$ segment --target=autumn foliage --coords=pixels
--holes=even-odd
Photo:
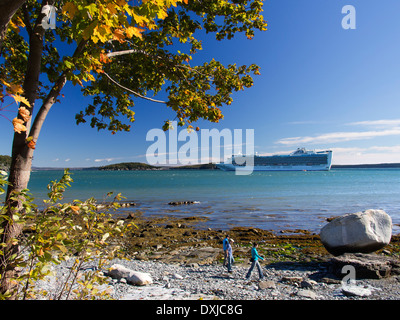
[[[189,125],[201,118],[216,122],[223,118],[221,107],[232,103],[231,93],[253,85],[250,73],[259,74],[259,67],[255,65],[239,67],[235,65],[224,66],[215,60],[196,66],[191,65],[193,54],[203,49],[201,40],[195,37],[196,32],[202,30],[208,33],[214,33],[217,40],[234,38],[235,33],[243,32],[250,40],[254,35],[255,30],[266,30],[266,24],[262,16],[262,1],[237,1],[215,0],[196,1],[182,0],[153,0],[144,1],[108,0],[96,1],[79,0],[57,2],[57,24],[55,30],[46,30],[41,72],[50,82],[42,80],[38,88],[38,97],[44,98],[50,88],[57,90],[57,80],[64,76],[66,80],[81,86],[83,94],[93,97],[93,103],[83,107],[76,117],[77,123],[87,122],[87,118],[91,118],[90,125],[99,129],[108,129],[114,132],[124,130],[128,132],[136,116],[132,108],[137,97],[147,97],[149,91],[154,95],[164,89],[168,94],[168,100],[163,102],[175,111],[180,125]],[[34,1],[27,1],[11,20],[3,53],[4,63],[0,69],[0,76],[3,86],[3,99],[7,94],[26,107],[24,116],[12,121],[16,132],[23,132],[32,107],[23,94],[23,77],[28,58],[28,41],[25,32],[33,31],[41,5]],[[62,55],[61,45],[66,43],[72,47],[84,47],[73,55]],[[168,128],[169,119],[165,120],[164,129]],[[120,115],[124,116],[128,121],[121,120]],[[116,52],[124,54],[111,55]]]

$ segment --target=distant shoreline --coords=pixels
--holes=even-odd
[[[82,167],[68,168],[71,170],[92,171],[152,171],[175,170],[219,170],[215,164],[186,165],[184,166],[159,166],[159,167],[150,165],[143,163],[134,162],[130,163],[121,163],[104,166],[94,167]],[[382,163],[380,164],[367,164],[345,165],[332,165],[331,169],[349,169],[353,168],[366,169],[381,169],[400,168],[400,163]],[[66,169],[63,167],[33,167],[32,170],[35,171],[43,171],[62,170]]]
[[[89,170],[98,171],[153,171],[176,170],[219,170],[215,164],[186,165],[184,166],[154,166],[143,163],[133,162],[131,163],[121,163],[104,166],[96,167],[81,167],[69,168],[70,170],[91,171]],[[59,170],[63,170],[68,167],[32,167],[32,171],[44,171]]]

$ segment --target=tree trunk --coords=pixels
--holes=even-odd
[[[10,199],[14,191],[17,192],[27,188],[30,176],[33,154],[33,149],[29,148],[26,140],[31,122],[31,118],[25,124],[27,131],[19,133],[15,132],[12,149],[12,161],[10,169],[9,180],[5,204],[8,209],[6,214],[12,219],[10,223],[7,219],[3,226],[4,230],[2,236],[2,242],[7,245],[4,249],[4,255],[0,257],[0,295],[8,291],[12,293],[11,300],[16,298],[15,284],[13,281],[17,274],[17,270],[9,263],[8,258],[19,251],[19,246],[12,240],[19,236],[22,228],[21,225],[13,223],[13,218],[14,210],[20,211],[22,199],[16,200]],[[41,21],[44,15],[40,14],[32,31],[29,35],[29,54],[27,68],[23,86],[25,98],[29,101],[30,106],[24,105],[31,115],[36,100],[39,83],[39,78],[41,67],[41,62],[43,51],[43,40],[45,31],[41,26]],[[55,3],[53,1],[43,1],[42,5]],[[21,120],[23,118],[18,115]]]
[[[33,150],[27,147],[26,142],[18,146],[18,139],[14,138],[13,153],[10,171],[9,182],[12,181],[13,185],[8,187],[7,191],[6,204],[5,204],[8,208],[7,215],[12,218],[15,211],[21,207],[21,202],[25,199],[20,199],[20,201],[11,200],[10,197],[14,191],[20,191],[26,188],[28,184],[33,155]],[[7,221],[3,226],[4,229],[2,242],[8,244],[4,249],[4,255],[0,257],[0,270],[1,274],[0,285],[0,294],[4,294],[8,291],[13,295],[8,299],[15,299],[15,284],[12,280],[16,277],[18,271],[10,264],[12,255],[19,253],[19,246],[12,241],[12,239],[18,238],[22,230],[22,225],[17,223],[11,223]]]

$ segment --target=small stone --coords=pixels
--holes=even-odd
[[[301,280],[300,287],[303,288],[311,288],[314,286],[312,285],[318,284],[315,281],[311,280],[303,280],[302,282]]]
[[[266,289],[275,289],[276,287],[275,282],[270,280],[266,280],[268,281],[260,281],[258,285],[259,285],[259,289],[261,290]]]
[[[314,291],[301,289],[297,292],[297,296],[311,299],[316,299],[317,297],[316,293]]]
[[[319,280],[319,281],[326,284],[340,284],[341,282],[341,280],[330,277],[324,277]]]
[[[293,277],[283,276],[281,280],[282,282],[286,282],[292,284],[297,284],[302,282],[303,278],[301,277]]]
[[[197,263],[190,263],[185,266],[189,267],[194,268],[199,268],[199,264]]]

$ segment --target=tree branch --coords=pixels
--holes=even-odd
[[[108,57],[112,58],[111,57],[123,55],[134,53],[142,53],[146,55],[148,55],[145,51],[141,50],[132,49],[130,50],[125,50],[121,51],[111,52],[107,54],[107,58]]]
[[[55,102],[60,93],[62,89],[65,85],[67,81],[67,71],[64,71],[59,77],[47,96],[38,112],[35,118],[29,135],[33,138],[33,142],[37,140],[43,124],[48,113]],[[73,57],[80,55],[83,51],[88,41],[89,40],[82,40],[78,45],[73,55]]]
[[[167,102],[150,98],[144,96],[130,89],[125,87],[120,84],[110,76],[104,71],[103,73],[105,74],[108,79],[121,88],[143,99],[145,99],[154,102],[166,104]]]

